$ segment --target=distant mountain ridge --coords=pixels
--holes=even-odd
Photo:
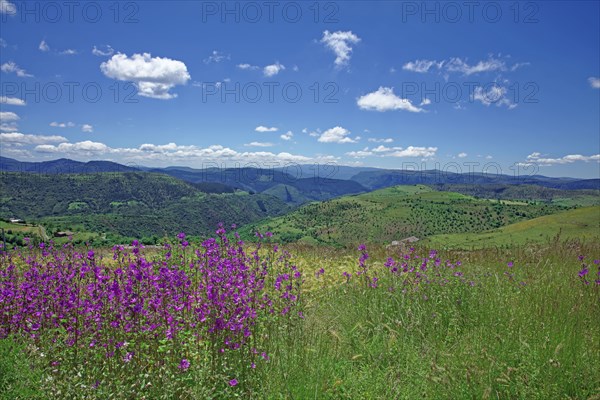
[[[538,175],[530,176],[519,176],[473,173],[455,173],[446,171],[434,170],[417,171],[409,170],[380,170],[376,171],[362,171],[350,178],[371,190],[380,189],[397,185],[413,185],[420,184],[429,185],[452,184],[487,185],[536,185],[550,188],[570,190],[585,189],[600,190],[600,179],[555,178]]]
[[[583,189],[600,190],[600,179],[556,178],[539,175],[527,176],[520,176],[472,173],[458,173],[436,170],[425,170],[421,171],[409,170],[380,169],[368,167],[352,167],[327,164],[319,165],[294,165],[283,168],[253,168],[249,167],[231,168],[212,168],[198,169],[182,166],[172,166],[164,168],[132,167],[108,161],[92,161],[84,163],[68,159],[62,159],[40,162],[23,162],[0,156],[0,172],[24,172],[48,174],[76,173],[123,172],[146,171],[166,174],[191,183],[218,183],[220,188],[226,192],[234,188],[260,193],[269,190],[279,193],[286,190],[281,185],[298,192],[298,201],[291,200],[295,203],[313,200],[323,200],[341,195],[359,193],[399,185],[410,185],[421,184],[430,185],[453,184],[486,185],[534,185],[563,190],[574,190]]]
[[[45,174],[80,174],[110,172],[131,172],[138,171],[140,169],[109,161],[97,161],[81,162],[63,158],[55,160],[39,162],[24,162],[9,158],[0,156],[0,171],[5,172],[21,172]]]

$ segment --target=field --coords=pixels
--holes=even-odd
[[[63,247],[26,250],[2,259],[2,339],[0,343],[0,392],[5,399],[86,398],[199,398],[467,398],[587,398],[600,395],[600,380],[591,367],[600,363],[599,255],[598,242],[561,241],[499,249],[435,252],[422,247],[401,253],[378,246],[349,250],[294,244],[285,248],[291,255],[269,243],[273,238],[264,238],[260,250],[254,244],[244,250],[233,242],[206,242],[199,246],[186,242],[182,235],[162,251],[144,249],[135,243],[133,249],[115,249],[115,257]],[[231,292],[226,282],[257,282],[243,265],[264,265],[256,298],[249,292]],[[222,295],[215,304],[201,282],[213,279]],[[231,329],[216,328],[217,319],[200,317],[199,310],[218,312]],[[55,290],[74,295],[69,302],[49,303]],[[65,257],[76,261],[60,270],[55,263]],[[255,308],[257,314],[241,312],[240,304]],[[160,268],[161,260],[174,260],[170,269]],[[219,243],[230,250],[221,253],[215,246]],[[19,299],[23,295],[32,302],[26,306]],[[123,292],[115,292],[115,282],[121,285]],[[238,304],[244,293],[252,297]],[[171,317],[160,323],[162,312]]]
[[[41,216],[42,224],[2,224],[22,245],[0,255],[0,399],[181,398],[332,399],[497,398],[595,398],[600,395],[600,377],[591,366],[600,365],[600,206],[586,206],[588,193],[572,192],[567,206],[537,199],[485,199],[422,185],[404,185],[304,205],[284,215],[241,226],[239,235],[221,228],[213,235],[158,234],[140,241],[133,239],[135,217],[103,212],[103,207],[145,207],[126,198],[108,203],[91,199],[70,202],[65,215]],[[247,202],[252,195],[238,191],[228,194],[194,196],[165,201],[164,209],[208,198]],[[41,241],[47,227],[71,224],[79,239],[57,238],[55,243]],[[390,241],[417,234],[421,239],[412,245],[388,246]],[[113,223],[130,230],[131,239],[104,230]],[[94,204],[99,213],[81,213],[84,204]],[[101,244],[128,239],[131,246]],[[167,177],[156,186],[176,184]],[[152,228],[145,216],[142,233]],[[157,228],[165,219],[153,214]]]

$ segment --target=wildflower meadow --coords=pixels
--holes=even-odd
[[[220,226],[213,238],[190,244],[183,232],[160,248],[147,249],[136,240],[130,245],[101,249],[44,243],[2,253],[0,275],[0,392],[5,399],[86,398],[317,398],[589,398],[600,394],[600,379],[595,366],[600,364],[600,261],[584,253],[598,251],[594,244],[566,243],[550,248],[523,247],[509,251],[447,252],[414,247],[393,252],[378,247],[341,250],[296,246],[280,247],[270,233],[258,234],[254,242],[246,243]]]

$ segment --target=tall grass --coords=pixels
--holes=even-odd
[[[57,394],[46,391],[48,387],[62,387],[58,397],[105,398],[160,398],[373,399],[552,398],[592,398],[600,396],[600,287],[596,282],[600,250],[597,243],[555,241],[540,245],[462,252],[454,251],[434,252],[419,248],[393,254],[381,246],[360,251],[301,246],[288,246],[293,259],[282,266],[297,265],[304,278],[301,303],[296,302],[302,318],[276,313],[256,320],[248,343],[259,343],[260,354],[227,352],[222,356],[214,356],[208,343],[193,354],[192,368],[132,368],[130,363],[116,362],[112,370],[95,359],[88,359],[87,380],[77,376],[77,366],[63,371],[43,359],[44,343],[23,335],[0,340],[0,398],[56,398]],[[163,338],[144,337],[145,342],[135,346],[164,347],[166,355],[181,354],[180,348]],[[276,278],[284,272],[275,268],[272,277],[265,279],[265,290],[275,294]],[[93,391],[88,385],[96,379],[109,383]],[[227,384],[232,377],[243,377],[234,385]],[[588,273],[581,278],[582,264],[587,265]]]
[[[305,323],[294,332],[292,341],[300,345],[275,352],[268,375],[274,378],[264,382],[270,398],[324,399],[355,398],[407,399],[424,398],[529,398],[588,398],[600,395],[600,286],[593,282],[598,267],[589,257],[598,258],[598,244],[570,242],[502,250],[490,249],[467,253],[447,252],[443,256],[455,261],[461,256],[463,266],[439,270],[448,283],[415,284],[414,278],[389,274],[381,265],[373,268],[379,279],[377,288],[366,287],[358,282],[331,284],[313,291]],[[586,285],[578,275],[581,267],[578,255],[588,255],[584,261],[596,267],[590,268],[591,282]],[[340,276],[340,265],[331,259],[328,265],[323,265],[326,280]],[[379,258],[384,250],[378,249]]]

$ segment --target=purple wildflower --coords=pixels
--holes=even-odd
[[[190,363],[189,360],[185,359],[182,359],[178,367],[180,369],[183,371],[185,371],[190,367]]]

